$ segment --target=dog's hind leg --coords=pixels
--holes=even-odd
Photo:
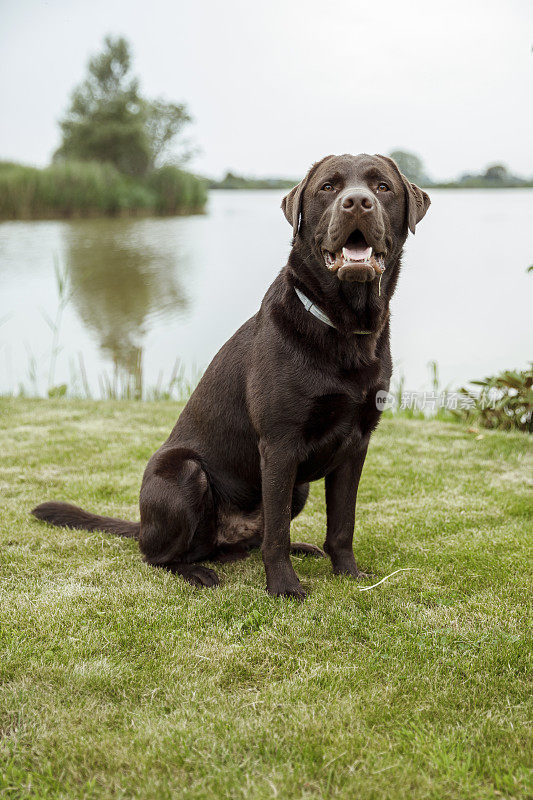
[[[308,498],[309,492],[309,484],[305,483],[294,487],[292,500],[291,513],[291,519],[294,519],[303,509]],[[290,547],[290,553],[300,555],[312,555],[316,557],[323,558],[326,556],[325,552],[320,548],[312,544],[301,542],[291,542]]]
[[[185,448],[163,448],[151,458],[146,470],[140,494],[141,526],[139,538],[139,545],[147,563],[166,569],[180,575],[192,585],[212,587],[218,585],[219,579],[214,571],[195,562],[208,558],[215,551],[214,533],[215,521],[214,504],[207,476],[193,452]]]

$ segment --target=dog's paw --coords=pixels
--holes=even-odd
[[[303,601],[307,597],[307,593],[300,583],[298,579],[294,581],[273,580],[268,582],[267,587],[267,592],[273,596],[282,597],[291,597],[299,601]]]
[[[331,558],[333,571],[334,575],[347,576],[355,580],[362,580],[374,577],[372,573],[368,571],[363,571],[359,569],[352,552],[334,553],[329,553]]]
[[[346,576],[356,580],[363,580],[375,577],[374,573],[367,571],[361,571],[356,564],[348,564],[344,565],[335,565],[333,568],[334,575]]]
[[[307,543],[303,542],[291,542],[290,548],[291,554],[310,555],[319,558],[326,558],[326,553],[322,549],[312,544]]]
[[[216,572],[209,568],[197,564],[177,565],[173,571],[177,574],[181,575],[187,582],[196,587],[214,588],[220,584],[220,580]]]

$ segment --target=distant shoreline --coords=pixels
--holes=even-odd
[[[428,190],[437,189],[449,189],[472,190],[480,189],[493,191],[515,189],[519,190],[524,189],[529,189],[533,188],[533,183],[529,183],[518,186],[500,186],[496,187],[492,186],[464,186],[460,184],[440,184],[424,185],[420,187]],[[298,184],[294,183],[287,187],[260,187],[252,186],[236,187],[214,186],[209,188],[209,191],[251,191],[266,190],[279,191],[286,188],[291,188]]]
[[[460,183],[435,183],[429,184],[423,183],[420,187],[430,191],[433,189],[453,189],[468,190],[479,189],[495,191],[505,189],[529,189],[533,188],[533,181],[521,184],[495,185],[484,184],[474,185],[467,185]],[[209,191],[216,191],[225,190],[229,191],[280,190],[293,188],[299,181],[292,182],[284,182],[283,185],[264,185],[258,186],[252,181],[249,185],[235,186],[231,186],[221,185],[222,182],[212,182],[209,186]]]
[[[104,218],[133,219],[174,217],[204,213],[209,193],[223,190],[232,191],[288,191],[298,184],[298,179],[282,178],[250,178],[229,174],[221,181],[210,180],[169,165],[153,171],[141,179],[120,174],[112,165],[93,162],[56,162],[43,169],[0,161],[0,222],[99,219]],[[503,180],[498,183],[473,176],[460,182],[420,183],[427,190],[469,189],[496,190],[533,188],[533,181],[516,182]]]

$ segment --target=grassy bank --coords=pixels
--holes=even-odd
[[[210,180],[209,185],[209,189],[252,190],[273,189],[278,190],[285,189],[289,189],[296,185],[299,181],[298,179],[269,177],[262,178],[242,176],[229,172],[220,180]]]
[[[1,596],[0,793],[11,798],[296,798],[406,798],[525,798],[531,795],[530,753],[531,595],[530,439],[522,434],[487,432],[478,439],[459,426],[433,421],[383,420],[371,445],[361,484],[356,534],[359,562],[382,577],[401,567],[413,567],[370,591],[360,592],[356,583],[332,577],[328,561],[295,558],[296,567],[311,595],[303,605],[267,597],[259,554],[243,562],[217,567],[224,581],[219,591],[196,591],[175,577],[142,565],[135,543],[97,533],[71,532],[38,524],[27,515],[35,501],[61,497],[103,512],[136,518],[138,489],[146,459],[167,435],[178,411],[175,403],[0,400],[0,518]],[[294,524],[293,537],[322,544],[325,525],[323,485],[315,484],[307,508]]]
[[[146,178],[135,179],[119,173],[112,165],[93,162],[58,162],[44,169],[40,169],[3,162],[0,166],[0,219],[36,219],[124,215],[192,213],[202,210],[207,198],[206,183],[195,176],[172,166],[163,167],[150,173]]]
[[[227,173],[223,180],[209,180],[209,188],[216,190],[220,189],[243,190],[270,189],[278,190],[291,188],[298,183],[300,179],[282,178],[251,178]],[[419,185],[427,190],[436,189],[510,189],[533,188],[533,181],[517,180],[502,181],[498,183],[484,180],[481,178],[473,177],[461,181],[437,182],[420,181]]]

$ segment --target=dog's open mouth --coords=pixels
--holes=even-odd
[[[336,252],[323,250],[325,265],[331,272],[335,273],[342,269],[339,277],[353,272],[352,280],[370,280],[377,274],[381,274],[385,269],[383,258],[380,254],[374,254],[373,249],[367,242],[365,236],[360,230],[356,228],[350,235],[341,249]],[[361,278],[356,277],[359,271],[362,273]],[[343,269],[348,266],[349,270]]]

